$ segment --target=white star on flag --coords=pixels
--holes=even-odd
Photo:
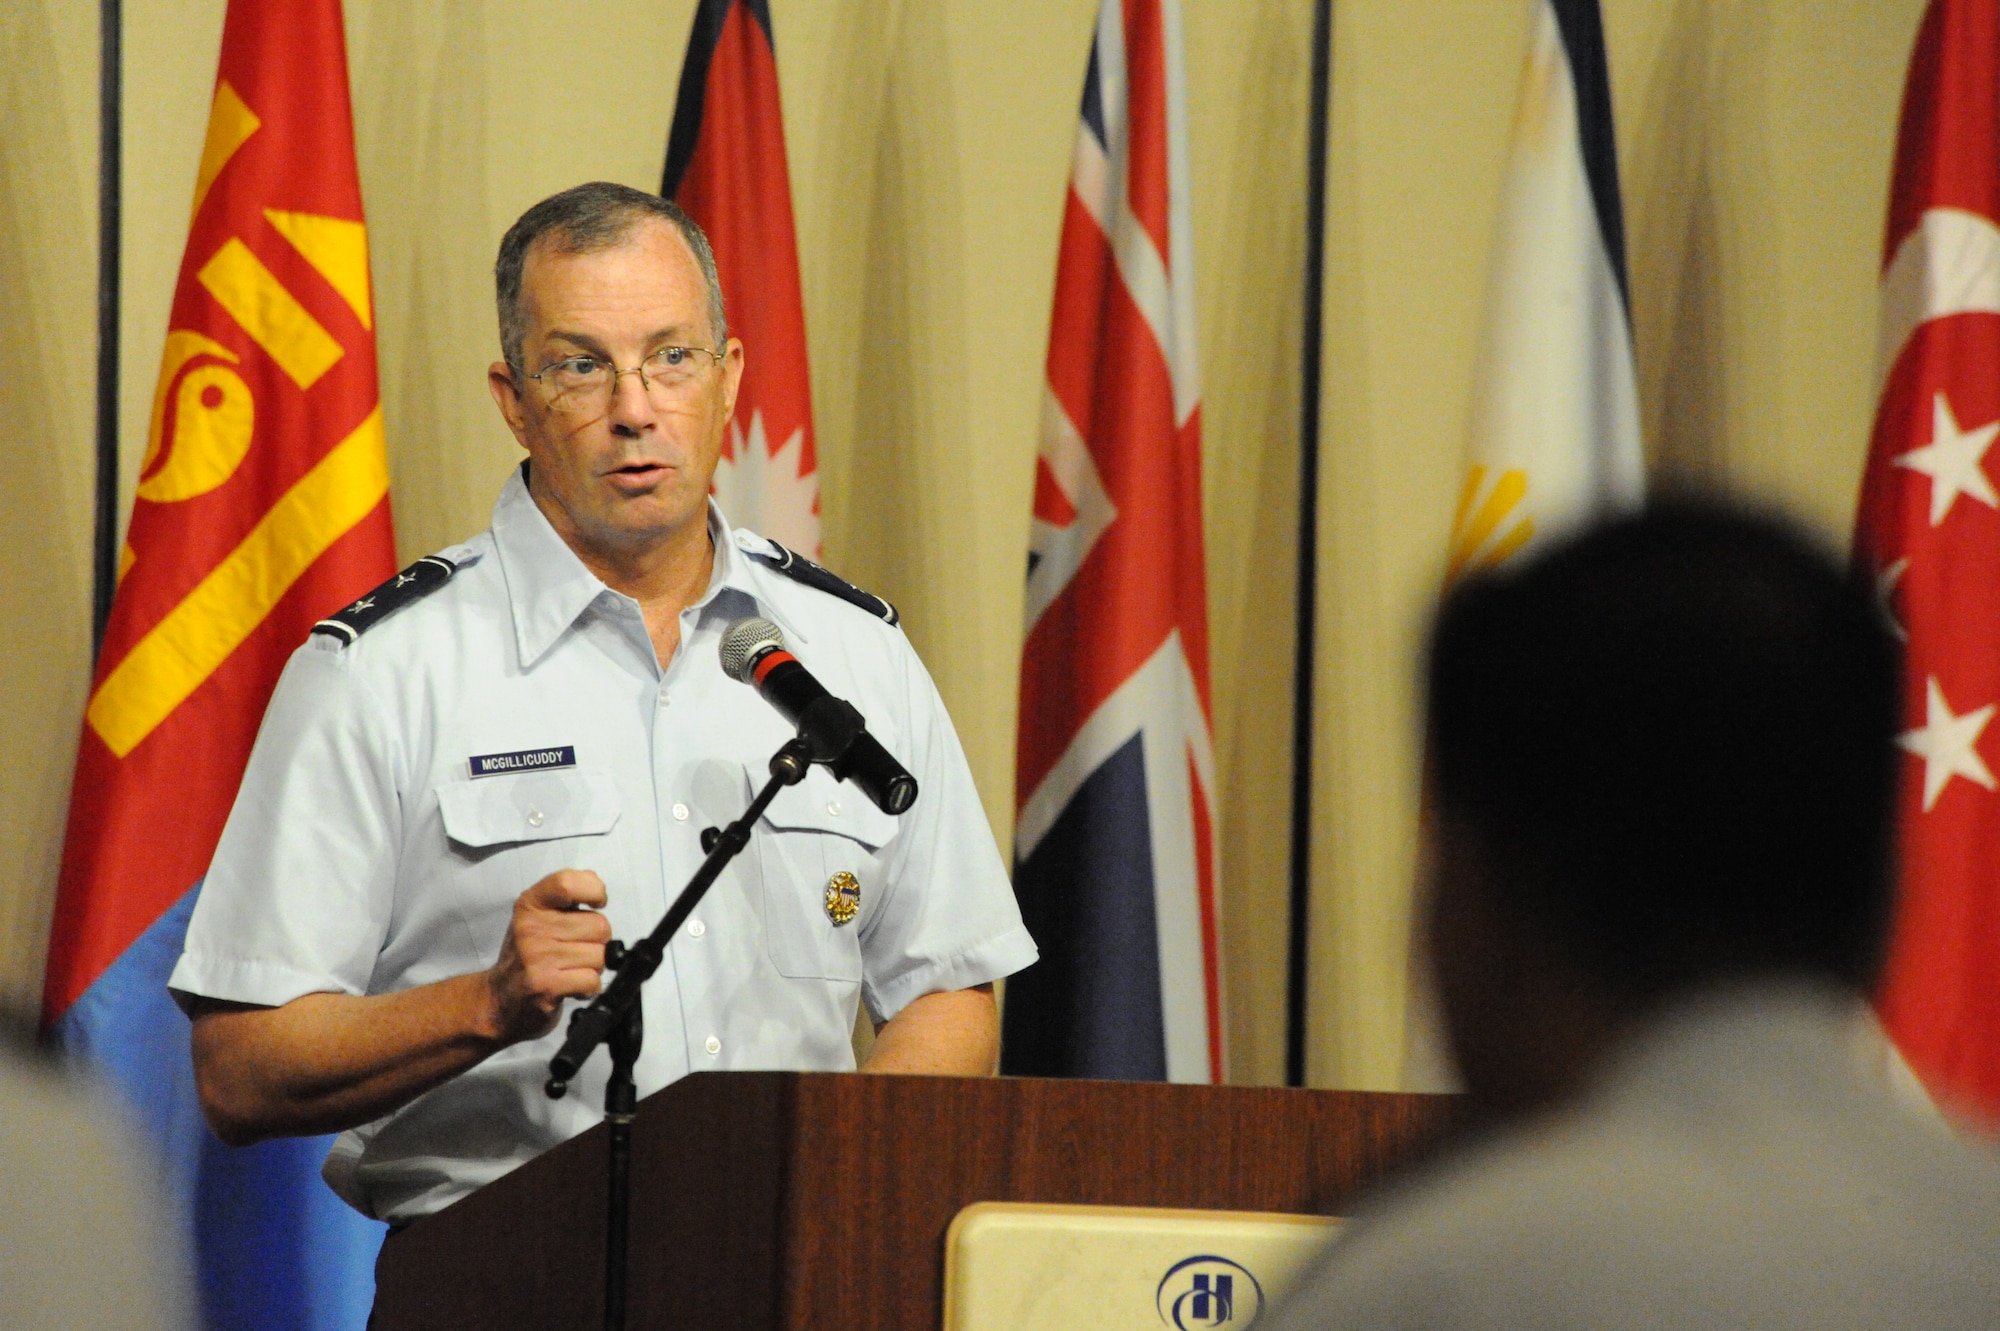
[[[713,492],[730,522],[776,540],[808,558],[818,558],[820,544],[819,519],[816,509],[818,489],[816,472],[801,473],[804,432],[796,428],[778,449],[769,446],[762,413],[753,413],[747,436],[736,421],[729,423],[729,451],[719,459],[712,482]]]
[[[1952,777],[1961,776],[1991,791],[1996,788],[1996,779],[1974,746],[1997,709],[1994,703],[1962,715],[1953,715],[1934,675],[1927,678],[1927,711],[1925,727],[1903,733],[1898,739],[1899,746],[1923,758],[1925,765],[1924,811],[1929,812]]]
[[[1969,431],[1961,430],[1943,392],[1934,395],[1933,438],[1930,444],[1893,458],[1894,464],[1920,472],[1931,479],[1930,525],[1940,526],[1959,494],[1967,494],[1990,507],[2000,509],[2000,500],[1982,466],[1983,457],[2000,431],[2000,420]]]

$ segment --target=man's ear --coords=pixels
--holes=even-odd
[[[527,442],[521,390],[509,366],[503,361],[495,361],[488,368],[488,386],[501,414],[521,446],[527,448]]]
[[[745,348],[740,340],[732,337],[726,342],[722,367],[725,377],[724,389],[725,407],[724,419],[730,419],[733,415],[745,363]]]

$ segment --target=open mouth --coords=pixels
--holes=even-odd
[[[607,473],[612,478],[617,481],[642,484],[656,482],[666,477],[668,469],[664,464],[647,461],[636,461],[614,469]]]

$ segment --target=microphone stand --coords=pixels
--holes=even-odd
[[[592,1003],[572,1013],[565,1042],[550,1062],[545,1092],[552,1100],[564,1097],[572,1080],[597,1045],[609,1043],[613,1066],[604,1096],[609,1149],[604,1302],[604,1331],[624,1331],[631,1126],[637,1102],[633,1071],[643,1043],[641,988],[662,963],[668,943],[733,858],[747,846],[754,824],[782,788],[802,781],[817,754],[803,737],[786,742],[770,759],[770,777],[742,816],[716,834],[703,833],[705,859],[650,935],[628,949],[615,940],[606,946],[606,966],[617,975]]]

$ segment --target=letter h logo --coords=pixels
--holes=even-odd
[[[1194,1278],[1190,1313],[1195,1320],[1210,1325],[1221,1325],[1233,1320],[1233,1274],[1195,1273]]]

